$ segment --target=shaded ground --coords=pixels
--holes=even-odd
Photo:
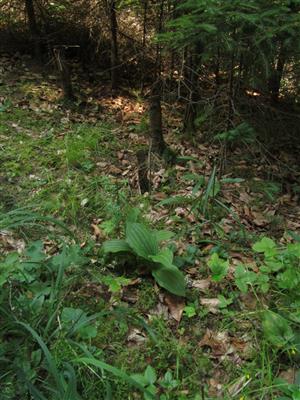
[[[236,146],[227,157],[225,174],[219,179],[214,173],[222,152],[217,143],[193,144],[181,139],[177,110],[164,104],[166,141],[181,159],[172,167],[154,158],[152,168],[153,191],[142,197],[139,192],[135,151],[146,143],[147,124],[143,102],[134,92],[111,97],[107,88],[82,84],[75,76],[74,85],[81,96],[76,105],[69,106],[60,100],[61,94],[54,76],[43,77],[41,73],[28,68],[28,60],[2,55],[0,61],[1,76],[0,97],[0,206],[3,212],[26,206],[64,221],[76,234],[83,246],[92,246],[91,263],[72,286],[67,296],[69,304],[93,312],[116,309],[121,306],[128,310],[129,316],[142,316],[156,336],[156,341],[152,341],[147,330],[135,325],[129,318],[112,315],[104,320],[92,342],[100,355],[108,362],[130,372],[142,372],[151,363],[160,378],[170,369],[177,383],[165,398],[179,399],[211,398],[277,398],[273,380],[285,371],[289,379],[295,370],[297,362],[284,354],[274,355],[262,337],[259,319],[260,311],[276,300],[276,294],[240,293],[234,285],[234,270],[241,263],[256,266],[257,259],[250,247],[261,235],[274,237],[281,244],[292,242],[290,231],[297,232],[300,227],[300,175],[298,154],[279,147],[274,154],[262,144]],[[156,228],[167,228],[175,233],[173,244],[179,264],[184,268],[188,283],[188,292],[185,301],[173,297],[159,289],[150,278],[134,271],[128,272],[104,260],[99,251],[103,240],[122,236],[125,217],[131,205],[142,210],[143,218]],[[207,259],[216,249],[222,257],[231,260],[227,278],[219,283],[211,280]],[[28,238],[22,231],[17,233],[1,232],[0,243],[3,252],[20,249]],[[92,390],[84,392],[86,399],[99,399],[103,384],[91,373],[84,378]],[[139,398],[126,385],[113,382],[114,399]],[[56,339],[51,349],[58,360],[70,359],[67,346],[63,339]],[[119,290],[113,292],[109,282],[122,277],[124,272],[129,281],[119,283]],[[214,194],[207,194],[207,185],[214,176]],[[59,234],[54,229],[49,246],[55,253],[55,236]],[[29,234],[38,239],[40,232],[34,230]]]

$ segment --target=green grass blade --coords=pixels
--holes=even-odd
[[[93,366],[101,369],[111,373],[115,376],[119,378],[138,389],[144,393],[150,398],[155,400],[156,398],[153,394],[148,391],[140,384],[135,380],[127,374],[121,370],[106,363],[102,361],[93,358],[81,357],[83,358],[78,358],[73,361],[76,363],[80,363]]]
[[[22,326],[31,333],[31,334],[38,343],[42,350],[45,356],[48,366],[48,370],[49,372],[52,376],[56,383],[58,389],[63,396],[64,390],[64,383],[59,372],[57,368],[54,360],[47,346],[43,340],[34,329],[33,329],[27,324],[22,322],[18,322],[16,323]]]

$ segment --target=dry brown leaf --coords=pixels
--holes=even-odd
[[[220,382],[213,378],[209,379],[209,388],[208,393],[210,397],[215,398],[222,398],[223,385]]]
[[[296,370],[294,368],[290,368],[290,369],[283,371],[280,372],[279,377],[280,378],[284,380],[290,384],[294,384],[295,382],[296,374]]]
[[[111,165],[108,170],[109,173],[116,174],[122,174],[123,171],[119,168],[113,165]]]
[[[121,160],[124,158],[124,154],[123,151],[118,151],[117,154],[118,159]]]
[[[167,198],[167,194],[163,192],[157,192],[153,194],[153,197],[154,199],[159,201],[164,199]]]
[[[248,206],[244,205],[243,210],[245,215],[249,218],[251,217],[251,215],[250,208]]]
[[[91,226],[93,230],[93,236],[97,239],[104,239],[106,236],[103,231],[99,228],[99,226],[95,224],[91,224]]]
[[[198,275],[198,268],[192,267],[191,268],[187,268],[185,271],[190,275]]]
[[[249,378],[248,381],[245,375],[243,375],[233,384],[228,388],[228,393],[233,397],[237,396],[251,381],[253,379]]]
[[[146,339],[145,335],[143,332],[136,328],[132,328],[129,332],[128,336],[127,337],[127,341],[129,345],[138,345],[143,343]]]
[[[201,305],[205,306],[208,310],[210,312],[214,314],[217,314],[220,310],[219,311],[220,300],[217,298],[201,298],[200,301]]]
[[[168,308],[169,312],[173,319],[174,319],[178,322],[180,322],[181,318],[182,318],[183,310],[185,306],[185,300],[180,297],[170,294],[166,294],[164,297],[164,301]]]
[[[253,211],[252,212],[252,216],[254,217],[252,221],[256,226],[261,227],[265,226],[269,224],[269,222],[262,213],[257,212]]]
[[[25,242],[21,239],[15,239],[11,233],[7,231],[0,231],[0,241],[1,247],[2,247],[6,250],[17,250],[17,252],[21,254],[24,251],[25,247]]]
[[[215,246],[213,244],[208,244],[208,245],[203,248],[202,247],[202,251],[203,253],[207,253]]]
[[[206,346],[210,347],[214,356],[221,356],[225,354],[229,354],[233,350],[230,348],[230,344],[228,336],[229,335],[225,332],[215,332],[208,329],[207,329],[205,334],[204,336],[199,343],[199,346],[202,347]]]
[[[191,282],[191,286],[201,291],[205,291],[210,287],[211,283],[210,279],[203,279],[201,280],[194,280]]]
[[[97,164],[96,165],[101,168],[104,168],[108,166],[108,163],[106,162],[97,162]]]

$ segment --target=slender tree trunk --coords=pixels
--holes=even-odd
[[[28,20],[29,29],[34,43],[34,55],[37,60],[41,61],[42,55],[41,48],[40,35],[40,31],[37,24],[35,10],[33,0],[25,0],[25,7]]]
[[[272,102],[278,102],[282,77],[286,61],[283,44],[281,44],[279,53],[275,69],[274,69],[269,80],[269,88]]]
[[[220,53],[220,49],[218,46],[217,52],[217,56],[215,66],[215,80],[216,92],[217,92],[219,88],[221,83],[220,74],[220,64],[221,60]]]
[[[203,46],[201,42],[198,42],[190,57],[189,68],[189,80],[186,85],[190,88],[189,99],[187,103],[185,108],[185,112],[183,124],[183,130],[185,134],[191,135],[195,133],[196,129],[195,122],[197,115],[198,103],[200,99],[199,87],[198,82],[198,78],[203,50]]]
[[[148,178],[148,172],[149,168],[148,163],[148,154],[149,152],[145,149],[139,149],[136,154],[138,165],[138,177],[140,190],[142,194],[146,192],[150,192],[150,188],[151,188],[149,179]]]
[[[187,103],[185,107],[184,119],[183,124],[183,129],[184,133],[193,135],[192,134],[196,131],[195,121],[197,116],[197,102],[199,95],[198,97],[197,78],[197,74],[195,70],[193,68],[193,63],[192,62],[190,68],[191,68],[189,81],[189,85],[190,89],[188,102]]]
[[[110,21],[111,41],[111,86],[113,90],[117,88],[118,84],[118,41],[117,36],[118,30],[118,26],[116,14],[116,1],[114,0],[108,0],[107,4]]]
[[[160,95],[156,94],[149,97],[149,118],[150,128],[151,150],[161,156],[166,148],[166,145],[163,137],[162,122],[162,115]]]
[[[156,49],[156,80],[160,78],[162,67],[161,48],[161,46],[157,42]],[[162,32],[163,25],[164,9],[164,0],[159,0],[161,1],[160,6],[159,14],[158,19],[157,29],[156,30],[158,34]]]
[[[146,46],[147,22],[148,1],[149,0],[144,0],[143,3],[144,7],[143,8],[143,32],[142,45],[143,49],[142,51],[141,70],[141,91],[143,91],[145,82],[144,83],[145,77],[146,68],[145,61],[145,57],[146,51],[145,46]]]
[[[233,51],[232,53],[230,67],[229,73],[228,90],[228,106],[227,123],[226,127],[228,131],[233,126],[234,106],[234,69],[235,55]]]
[[[59,73],[59,77],[61,82],[63,93],[64,100],[73,101],[76,99],[73,92],[73,91],[70,68],[66,59],[65,52],[65,48],[62,46],[58,46],[54,48],[54,52],[57,68]]]

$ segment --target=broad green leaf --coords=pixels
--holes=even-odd
[[[292,243],[287,245],[287,250],[286,250],[288,255],[292,255],[298,258],[300,258],[300,243]]]
[[[114,240],[112,240],[104,242],[102,247],[104,252],[107,253],[111,253],[128,252],[132,252],[132,250],[128,243],[124,240],[120,240],[116,239]]]
[[[127,223],[126,230],[126,241],[138,256],[148,259],[149,256],[157,254],[159,249],[158,246],[158,242],[155,236],[145,225],[138,223]]]
[[[288,342],[292,340],[294,336],[292,329],[290,326],[288,321],[280,315],[274,312],[268,310],[264,312],[263,317],[262,324],[263,330],[267,340],[271,343],[276,346],[281,347],[285,346]]]
[[[155,370],[149,365],[148,365],[145,371],[144,375],[148,385],[150,384],[151,385],[155,383],[157,379],[157,376]]]
[[[248,285],[254,284],[256,280],[256,275],[253,271],[249,271],[241,264],[239,264],[236,268],[234,273],[235,277],[235,283],[242,293],[246,293],[248,290]]]
[[[153,398],[149,396],[151,395],[148,395],[148,393],[152,393],[151,394],[152,397],[153,395],[154,397],[157,391],[157,389],[155,385],[153,384],[151,384],[146,387],[147,393],[144,393],[144,399],[146,400],[150,400]]]
[[[166,267],[175,267],[173,264],[173,253],[170,249],[166,248],[166,249],[160,251],[157,255],[149,256],[150,259],[155,262],[161,264]]]
[[[163,241],[169,240],[170,239],[174,237],[174,233],[170,231],[164,230],[158,230],[160,231],[155,231],[153,232],[155,235],[158,242]]]
[[[264,253],[265,257],[274,257],[277,253],[276,244],[272,239],[265,237],[264,237],[259,241],[257,242],[252,246],[253,250],[260,253]]]
[[[132,374],[131,377],[133,379],[140,385],[144,387],[146,387],[148,383],[147,380],[143,374]]]
[[[64,307],[61,314],[61,319],[62,325],[68,332],[70,334],[78,333],[82,338],[94,338],[97,334],[97,328],[90,323],[90,319],[87,315],[83,310],[70,307]]]
[[[109,291],[110,291],[113,293],[119,292],[122,288],[122,286],[124,286],[128,285],[131,281],[131,280],[122,276],[121,277],[115,276],[103,276],[101,279],[102,282],[109,287]]]
[[[256,275],[256,283],[257,285],[263,293],[267,293],[270,287],[269,280],[270,280],[268,275],[266,274],[261,273]]]
[[[42,241],[34,241],[36,242],[32,242],[28,248],[25,253],[26,257],[28,257],[28,261],[32,262],[33,263],[37,263],[42,261],[45,260],[46,256],[45,252],[44,251],[44,246]]]
[[[141,210],[137,208],[131,208],[130,211],[129,211],[126,219],[127,223],[136,223],[140,214],[141,214]]]
[[[59,270],[60,268],[64,269],[72,265],[75,265],[80,266],[87,262],[87,258],[82,255],[82,251],[78,245],[75,245],[71,246],[64,246],[62,251],[58,254],[52,257],[51,262],[51,264],[54,269],[55,270]]]
[[[284,266],[284,264],[282,262],[275,259],[269,259],[271,260],[266,260],[265,263],[266,266],[269,270],[269,272],[276,272],[283,268]],[[260,267],[260,270],[263,270],[263,267]]]
[[[292,289],[298,287],[299,281],[299,273],[298,275],[294,268],[288,268],[282,273],[278,274],[276,278],[278,282],[278,286],[283,289]]]
[[[218,295],[218,299],[220,302],[218,307],[222,309],[227,307],[228,305],[232,304],[233,300],[232,298],[228,298],[228,299],[226,298],[222,295]]]
[[[10,253],[3,262],[0,263],[0,287],[4,285],[7,281],[9,279],[10,275],[16,274],[22,267],[22,265],[19,260],[19,256],[18,253]]]
[[[191,306],[186,306],[183,311],[185,315],[189,318],[190,318],[196,315],[196,310],[194,306],[190,305]]]
[[[221,259],[217,253],[213,253],[209,261],[208,262],[208,267],[209,265],[211,272],[212,270],[212,279],[217,282],[224,278],[226,276],[229,266],[229,262],[230,261]]]
[[[185,281],[184,276],[181,271],[178,270],[175,266],[171,267],[166,267],[162,266],[162,267],[156,269],[151,272],[156,281],[159,285],[167,290],[172,293],[179,296],[185,296]]]

